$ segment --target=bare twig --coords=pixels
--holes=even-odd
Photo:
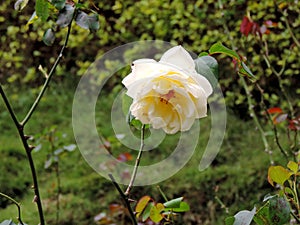
[[[256,87],[257,87],[261,94],[261,105],[262,105],[267,116],[267,117],[271,123],[272,125],[273,130],[274,132],[275,142],[279,148],[281,152],[284,156],[287,161],[288,161],[288,156],[286,152],[281,145],[279,139],[277,128],[273,121],[264,101],[263,94],[263,90],[258,83],[257,85],[256,83]]]
[[[19,122],[11,106],[1,85],[0,86],[0,92],[6,106],[13,121],[15,125],[18,130],[22,143],[26,152],[31,172],[33,183],[33,188],[35,196],[34,197],[34,202],[37,204],[40,221],[40,225],[44,225],[45,223],[42,205],[41,199],[39,191],[38,181],[35,167],[31,152],[34,147],[28,144],[28,137],[24,133],[24,128],[34,112],[44,94],[54,73],[54,72],[62,57],[68,42],[70,34],[72,22],[76,14],[77,10],[75,9],[72,20],[68,26],[68,30],[64,44],[54,64],[51,69],[49,74],[47,75],[42,89],[29,110],[22,122]]]

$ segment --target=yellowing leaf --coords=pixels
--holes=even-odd
[[[295,175],[298,171],[298,164],[296,162],[290,161],[289,162],[287,165],[288,168],[292,171],[293,171],[293,172]]]
[[[159,204],[159,208],[158,207],[157,209],[157,204],[156,206],[154,205],[151,209],[150,214],[150,218],[153,222],[157,223],[161,221],[163,218],[163,217],[160,213],[160,209],[158,209],[161,207]],[[162,203],[157,203],[160,204],[161,204]]]
[[[136,216],[139,217],[147,205],[151,198],[150,196],[143,196],[138,202],[136,206],[135,211],[137,213]]]
[[[293,174],[290,171],[281,166],[270,166],[268,172],[268,182],[273,186],[274,186],[274,182],[283,186],[285,181],[289,179],[289,177]]]
[[[165,208],[163,204],[161,203],[157,203],[156,207],[159,211],[160,212]]]

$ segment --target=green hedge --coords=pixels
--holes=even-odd
[[[299,89],[297,85],[297,76],[299,76],[299,48],[295,44],[287,28],[282,15],[282,9],[287,11],[291,28],[299,41],[300,38],[300,26],[299,9],[296,3],[290,2],[280,8],[274,4],[273,0],[259,1],[231,1],[227,0],[219,1],[207,0],[187,1],[175,0],[171,1],[159,0],[142,0],[138,1],[126,0],[112,1],[104,0],[97,2],[85,2],[86,8],[95,11],[99,14],[100,28],[96,33],[91,33],[77,26],[73,26],[68,49],[62,62],[57,69],[55,80],[68,79],[73,81],[78,79],[83,74],[94,59],[108,50],[126,43],[139,40],[149,40],[156,39],[168,41],[174,44],[181,44],[188,49],[197,53],[208,50],[211,45],[220,40],[230,48],[232,43],[236,46],[239,53],[247,58],[249,66],[254,74],[260,78],[259,83],[265,90],[265,96],[272,106],[285,104],[279,92],[277,79],[267,66],[261,54],[261,48],[255,41],[253,35],[243,36],[239,30],[243,18],[248,12],[253,20],[261,25],[268,20],[278,23],[277,27],[271,28],[270,35],[264,35],[263,39],[268,43],[269,56],[272,64],[279,72],[285,60],[286,65],[284,74],[282,76],[283,82],[287,89],[292,90],[291,95],[295,96],[295,89],[299,94]],[[11,83],[13,87],[24,84],[32,86],[39,86],[43,80],[43,76],[37,69],[40,64],[45,68],[50,68],[58,53],[61,44],[66,33],[66,28],[56,30],[56,39],[52,47],[46,46],[42,41],[43,34],[49,27],[55,27],[55,13],[44,23],[39,20],[28,27],[26,24],[34,10],[34,2],[30,2],[26,8],[20,12],[15,11],[13,6],[14,2],[4,1],[0,7],[1,14],[0,19],[1,44],[0,57],[0,81]],[[239,82],[230,59],[217,56],[220,63],[220,82],[227,99],[227,105],[237,109],[240,114],[245,113],[246,109],[244,92]],[[224,22],[229,27],[230,36],[224,30]],[[254,89],[253,96],[259,100],[259,93]],[[221,1],[223,9],[219,9]]]

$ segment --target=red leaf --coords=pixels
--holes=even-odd
[[[125,162],[133,159],[132,155],[130,153],[126,152],[121,154],[120,154],[117,159],[122,162]]]
[[[241,33],[245,35],[245,36],[249,36],[247,35],[252,31],[254,23],[251,21],[250,20],[247,16],[244,16],[241,24],[240,29]]]
[[[271,108],[267,110],[269,114],[276,114],[283,113],[282,109],[278,107],[275,107]]]
[[[277,27],[278,25],[279,24],[270,20],[268,20],[263,23],[268,27]]]
[[[109,206],[109,210],[111,214],[115,215],[116,214],[120,214],[124,212],[124,207],[122,205],[116,204],[110,204]]]
[[[296,131],[300,130],[300,117],[298,117],[292,120],[289,120],[289,123],[288,128],[291,130]]]

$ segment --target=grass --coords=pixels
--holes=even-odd
[[[190,204],[191,210],[183,216],[184,224],[224,224],[225,217],[244,209],[252,209],[255,204],[261,201],[264,195],[273,191],[266,179],[269,162],[269,156],[265,153],[259,136],[252,121],[244,121],[229,113],[225,140],[217,157],[209,168],[200,173],[198,167],[209,133],[203,129],[198,146],[192,158],[180,171],[170,178],[158,184],[169,198],[184,196],[186,201]],[[109,203],[121,203],[116,191],[110,181],[106,180],[91,169],[81,155],[78,149],[76,151],[63,154],[59,159],[61,187],[59,218],[59,224],[94,224],[93,217],[101,212],[107,212]],[[58,148],[64,145],[75,143],[72,131],[71,118],[72,101],[74,89],[63,83],[52,85],[28,125],[26,131],[34,137],[33,143],[42,142],[42,148],[33,155],[38,173],[46,220],[50,224],[56,224],[56,203],[57,179],[54,172],[54,168],[45,169],[44,165],[51,153],[51,146],[48,140],[38,141],[40,137],[44,137],[52,127],[56,126],[56,134],[65,134],[64,137],[54,141],[54,145]],[[0,125],[2,129],[0,140],[0,156],[1,160],[0,169],[0,191],[8,194],[22,204],[22,211],[23,221],[29,224],[38,224],[38,217],[36,207],[32,201],[33,197],[29,167],[17,133],[5,109],[2,101],[0,101]],[[112,144],[112,149],[116,155],[125,149],[112,136],[112,129],[109,125],[109,103],[112,98],[106,98],[99,106],[97,122],[102,131]],[[35,93],[25,90],[8,90],[11,101],[19,117],[26,112],[27,107],[33,99]],[[143,165],[151,164],[155,161],[159,162],[170,154],[173,148],[169,143],[176,143],[176,137],[168,137],[158,149],[147,152],[142,159]],[[132,199],[138,199],[144,195],[150,195],[159,202],[163,200],[155,185],[142,187],[134,187],[132,193]],[[11,218],[15,220],[17,213],[16,207],[3,199],[0,199],[0,221]],[[280,155],[273,144],[275,161],[281,161]],[[201,122],[201,127],[209,127],[208,120],[204,119]]]

